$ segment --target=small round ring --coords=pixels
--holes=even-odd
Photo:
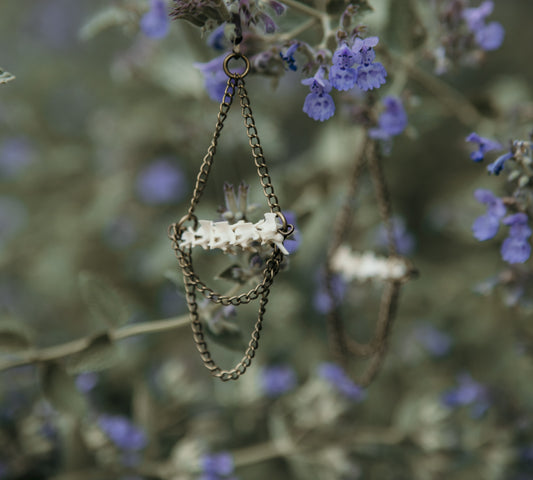
[[[288,223],[284,215],[281,211],[277,211],[276,214],[281,221],[282,222],[282,226],[277,230],[285,237],[287,237],[293,233],[295,229],[294,225]]]
[[[235,53],[230,53],[224,60],[223,64],[223,68],[226,75],[231,78],[237,79],[241,79],[245,77],[249,73],[250,69],[250,63],[247,57],[241,54]],[[230,60],[235,59],[233,58],[237,59],[241,58],[245,63],[245,70],[241,73],[231,72],[228,65]]]

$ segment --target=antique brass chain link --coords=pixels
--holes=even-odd
[[[201,198],[211,171],[216,152],[219,137],[236,93],[239,97],[241,110],[248,141],[262,188],[271,212],[276,214],[282,223],[278,230],[285,238],[293,232],[294,227],[288,223],[281,210],[272,182],[259,138],[244,80],[250,69],[249,60],[243,55],[235,52],[228,55],[224,60],[223,67],[228,79],[223,97],[220,105],[213,137],[207,152],[203,159],[196,181],[188,212],[179,221],[169,227],[169,236],[184,277],[187,302],[190,314],[194,341],[206,368],[216,377],[224,381],[238,379],[251,363],[257,349],[266,306],[271,285],[281,266],[283,255],[277,246],[273,246],[273,251],[266,261],[261,280],[255,287],[244,293],[228,296],[216,292],[199,279],[193,268],[191,248],[180,248],[179,243],[185,228],[185,223],[191,220],[196,227],[199,222],[194,212]],[[241,361],[232,370],[224,370],[215,363],[205,341],[202,324],[198,311],[196,291],[215,304],[239,306],[260,298],[258,316],[250,341]],[[244,60],[244,71],[240,73],[230,71],[229,62],[234,59]]]

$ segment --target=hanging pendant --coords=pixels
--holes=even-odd
[[[331,243],[327,254],[325,283],[327,293],[333,304],[327,315],[328,333],[331,347],[337,360],[345,369],[349,369],[352,356],[367,359],[368,363],[363,373],[355,381],[362,386],[368,386],[378,374],[387,350],[389,336],[396,313],[401,286],[417,273],[411,263],[397,254],[396,242],[392,222],[389,195],[381,164],[381,160],[374,141],[368,139],[363,142],[362,148],[357,156],[344,205],[336,219]],[[361,343],[347,335],[341,313],[341,305],[334,287],[334,275],[339,275],[347,281],[377,279],[385,283],[381,296],[377,319],[372,339],[368,342]],[[388,257],[377,257],[371,253],[355,254],[347,244],[347,238],[354,212],[353,206],[359,180],[366,165],[370,173],[381,219],[386,227],[389,253]]]
[[[233,52],[226,57],[223,63],[223,69],[228,78],[224,94],[222,99],[212,140],[199,171],[188,211],[179,221],[169,227],[169,236],[184,278],[187,303],[190,315],[193,338],[205,366],[214,376],[224,381],[238,379],[250,365],[257,349],[270,289],[275,277],[280,269],[284,254],[288,253],[283,246],[283,240],[292,233],[294,227],[288,223],[283,214],[277,198],[263,153],[245,85],[244,77],[250,72],[250,63],[246,56]],[[218,139],[236,94],[239,98],[242,117],[258,176],[270,211],[264,215],[264,219],[254,224],[242,220],[233,224],[198,219],[194,213],[207,183],[215,157]],[[259,299],[258,316],[247,348],[241,360],[233,369],[223,370],[213,359],[205,339],[204,329],[198,310],[197,293],[201,294],[214,304],[239,306]],[[272,251],[266,262],[261,281],[248,291],[238,295],[228,296],[216,292],[199,279],[194,270],[191,252],[193,247],[200,246],[205,249],[220,249],[227,253],[235,253],[239,250],[253,250],[259,244],[271,244]],[[229,66],[230,60],[243,60],[245,69],[241,73],[231,71]],[[186,222],[192,222],[192,226],[185,227]]]

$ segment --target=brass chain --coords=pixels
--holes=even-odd
[[[204,364],[214,376],[224,381],[238,379],[250,365],[257,349],[266,306],[271,285],[281,266],[283,255],[277,246],[273,246],[273,251],[266,261],[261,280],[255,287],[244,293],[228,296],[217,293],[200,280],[194,270],[192,262],[191,248],[182,248],[178,245],[185,230],[184,223],[192,220],[196,227],[198,220],[194,211],[199,202],[205,188],[213,163],[219,138],[236,92],[240,99],[241,110],[248,141],[263,191],[271,212],[276,214],[282,223],[278,231],[285,237],[289,236],[295,228],[288,224],[281,210],[271,179],[260,142],[244,80],[250,69],[249,60],[243,55],[233,52],[224,59],[223,67],[228,79],[217,117],[217,121],[212,139],[207,152],[203,159],[197,178],[187,214],[169,227],[169,236],[184,277],[187,302],[189,309],[194,340]],[[239,306],[260,298],[258,316],[250,341],[241,361],[232,370],[224,370],[215,363],[207,346],[198,310],[196,295],[197,291],[215,304]],[[243,73],[230,72],[229,63],[231,59],[242,59],[245,63],[245,69]]]
[[[266,287],[260,294],[260,301],[258,315],[248,346],[242,358],[236,366],[230,370],[225,370],[218,366],[213,359],[206,342],[202,323],[199,316],[196,298],[196,285],[190,282],[188,277],[184,277],[186,290],[186,297],[191,319],[191,326],[193,333],[193,338],[199,353],[206,368],[210,371],[212,375],[224,381],[232,380],[236,380],[244,373],[251,363],[259,344],[260,333],[262,329],[266,305],[268,301],[268,296],[270,292],[270,286]],[[278,261],[268,260],[274,262],[270,267],[274,277],[281,264]]]

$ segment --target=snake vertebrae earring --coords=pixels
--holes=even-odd
[[[236,380],[243,374],[250,365],[257,349],[270,288],[276,275],[279,271],[284,254],[289,254],[283,245],[283,240],[292,233],[294,227],[288,223],[281,210],[271,179],[263,153],[245,85],[244,77],[249,73],[250,65],[248,58],[235,49],[224,59],[223,68],[228,78],[223,98],[221,102],[212,140],[199,170],[188,212],[179,221],[169,227],[169,236],[179,264],[182,270],[194,341],[206,368],[216,377],[223,381]],[[207,182],[214,161],[218,139],[236,93],[240,99],[241,113],[256,169],[270,212],[264,214],[264,219],[254,224],[240,220],[233,224],[198,219],[194,212],[199,202]],[[196,297],[198,292],[215,304],[239,306],[259,299],[258,316],[247,348],[240,362],[231,370],[224,370],[214,361],[207,345]],[[223,295],[214,291],[199,279],[193,268],[191,252],[193,246],[201,246],[205,249],[221,249],[226,253],[235,253],[239,250],[257,250],[260,245],[270,244],[273,250],[266,261],[261,280],[258,284],[247,292],[232,296]],[[244,61],[244,72],[237,73],[230,70],[229,63],[233,60]],[[192,222],[192,226],[185,227],[185,222]]]
[[[332,304],[327,316],[328,330],[331,347],[340,364],[348,370],[351,356],[369,359],[364,373],[355,380],[362,386],[368,386],[378,373],[386,353],[388,340],[395,314],[401,286],[416,273],[411,263],[397,254],[395,235],[391,218],[391,210],[389,196],[379,154],[374,141],[368,139],[362,142],[362,148],[357,155],[345,202],[336,220],[332,239],[328,251],[326,263],[326,289]],[[334,275],[340,275],[345,281],[379,279],[385,283],[380,303],[377,320],[372,338],[369,342],[361,343],[347,335],[341,313],[341,306],[334,285]],[[354,253],[346,243],[354,214],[354,202],[359,180],[366,164],[370,173],[381,219],[386,228],[389,254],[387,258],[381,258],[368,253],[362,254]]]

